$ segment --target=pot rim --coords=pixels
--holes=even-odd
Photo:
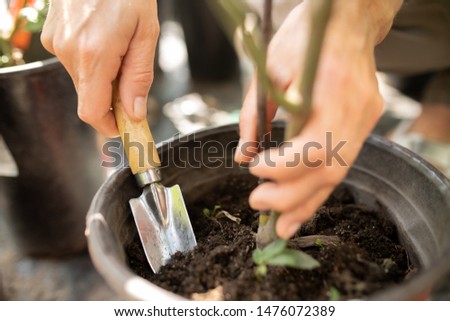
[[[107,224],[101,214],[95,212],[100,196],[108,186],[111,186],[124,175],[130,175],[129,167],[125,167],[116,171],[105,181],[97,192],[93,200],[87,216],[87,222],[86,235],[88,239],[88,248],[95,266],[116,290],[121,293],[139,300],[155,299],[186,300],[185,298],[161,288],[134,273],[114,256],[103,243],[98,224]],[[417,296],[428,290],[424,288],[423,283],[432,287],[450,271],[450,247],[436,263],[425,270],[421,270],[410,279],[404,281],[399,285],[393,285],[367,296],[366,300],[397,300],[407,293],[411,297]],[[430,179],[446,197],[446,202],[450,209],[450,180],[430,164],[418,155],[407,149],[383,137],[372,134],[366,139],[365,144],[373,145],[401,158]],[[169,147],[169,143],[177,142],[183,143],[194,137],[200,138],[214,133],[228,132],[232,129],[236,129],[236,124],[227,125],[212,127],[184,135],[170,138],[157,144],[158,152],[163,154]],[[128,282],[139,282],[139,287],[127,287]],[[271,126],[275,128],[283,126],[283,122],[276,122]],[[107,268],[100,262],[108,259],[110,263]],[[107,231],[112,234],[108,227]]]
[[[53,57],[46,59],[23,64],[22,65],[7,67],[0,68],[0,79],[13,76],[18,74],[22,76],[32,74],[39,72],[43,70],[50,70],[59,67],[61,64],[57,57]]]

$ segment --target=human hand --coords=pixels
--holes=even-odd
[[[245,98],[240,118],[240,132],[241,140],[234,159],[240,163],[250,163],[250,171],[253,175],[271,180],[258,186],[252,193],[249,200],[251,206],[256,209],[265,210],[271,209],[281,213],[276,226],[276,233],[283,238],[288,238],[294,235],[302,223],[308,220],[323,203],[339,182],[344,178],[368,135],[381,115],[383,103],[379,93],[375,74],[376,70],[373,51],[376,44],[383,39],[390,27],[395,13],[400,7],[401,1],[374,0],[353,1],[337,0],[334,4],[323,45],[314,88],[311,115],[301,134],[293,138],[290,143],[280,149],[272,149],[256,155],[255,148],[257,119],[256,104],[256,81],[254,80]],[[268,49],[267,71],[276,85],[285,90],[300,77],[303,69],[298,67],[305,54],[309,32],[310,2],[306,1],[291,12],[273,38]],[[272,120],[276,111],[276,105],[268,101],[268,117]]]
[[[42,32],[41,41],[46,49],[57,56],[70,75],[73,81],[78,94],[78,114],[80,118],[106,136],[117,136],[118,132],[113,112],[111,111],[112,83],[120,73],[119,93],[126,112],[132,119],[137,120],[145,119],[147,112],[147,95],[153,80],[153,66],[156,44],[159,33],[159,24],[157,14],[157,0],[135,0],[131,2],[126,0],[107,1],[97,0],[79,0],[75,1],[59,0],[51,2],[50,10]]]

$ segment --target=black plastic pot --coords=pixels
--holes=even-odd
[[[175,13],[183,28],[188,55],[188,59],[191,75],[195,80],[218,81],[226,79],[236,74],[238,70],[238,59],[233,46],[228,38],[225,34],[214,15],[211,11],[206,0],[174,0]]]
[[[361,153],[345,181],[358,200],[372,207],[377,207],[380,203],[387,207],[389,214],[398,227],[401,240],[408,250],[414,263],[421,267],[418,274],[399,285],[388,288],[372,295],[369,299],[397,300],[413,298],[424,293],[450,269],[450,186],[450,182],[436,170],[418,156],[395,144],[376,136],[371,136],[366,142]],[[97,193],[91,205],[87,220],[87,231],[89,251],[96,267],[113,289],[130,299],[181,299],[180,297],[166,291],[137,276],[127,266],[124,248],[135,237],[136,231],[127,200],[140,194],[130,170],[125,168],[113,174]],[[165,184],[179,183],[188,204],[205,194],[220,180],[226,180],[229,175],[249,175],[247,171],[233,163],[233,151],[238,141],[238,132],[236,124],[211,129],[166,142],[159,146],[159,151],[163,161],[163,176]],[[274,127],[274,139],[281,142],[282,128],[279,124]],[[210,153],[220,146],[227,146],[224,153]]]
[[[19,173],[18,177],[0,177],[0,190],[7,202],[0,209],[8,222],[10,233],[21,252],[28,255],[51,256],[67,255],[81,251],[87,247],[84,235],[85,217],[91,199],[104,179],[104,174],[100,167],[100,153],[97,147],[96,134],[90,127],[79,120],[76,112],[77,96],[70,77],[56,58],[44,60],[15,67],[0,68],[0,131],[18,167]]]

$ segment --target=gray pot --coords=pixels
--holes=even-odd
[[[58,256],[67,255],[82,251],[86,248],[86,241],[84,236],[85,216],[93,196],[103,181],[105,176],[100,167],[100,155],[95,133],[90,127],[79,120],[76,112],[77,96],[71,80],[61,63],[55,57],[45,60],[14,67],[0,68],[0,132],[18,168],[18,176],[10,177],[0,177],[0,190],[2,200],[0,210],[7,223],[11,236],[18,248],[23,254],[38,256]]]
[[[376,208],[378,202],[386,206],[399,231],[402,242],[409,251],[414,263],[421,266],[420,272],[407,281],[374,294],[369,299],[397,300],[415,297],[424,293],[450,269],[450,182],[421,158],[405,149],[380,137],[372,136],[366,142],[360,155],[344,181],[355,193],[358,200]],[[89,250],[95,266],[112,288],[128,299],[181,299],[181,297],[166,291],[137,276],[127,266],[124,248],[135,236],[136,230],[128,204],[128,200],[140,194],[130,170],[126,167],[113,175],[103,185],[97,193],[91,205],[87,219],[87,233]],[[248,172],[233,163],[233,152],[238,140],[238,132],[236,124],[203,131],[163,143],[158,147],[162,159],[164,184],[179,183],[188,204],[205,194],[220,180],[224,180],[230,175],[249,175]],[[220,157],[206,159],[201,149],[220,145],[227,146],[224,154]],[[277,124],[274,128],[274,140],[281,141],[282,127]],[[187,160],[189,165],[185,166]]]

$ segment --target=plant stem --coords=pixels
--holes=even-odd
[[[257,80],[257,134],[259,145],[259,151],[262,151],[270,147],[270,130],[267,118],[267,92],[266,87],[263,82],[266,75],[266,68],[267,48],[270,41],[272,30],[272,0],[265,0],[262,21],[262,47],[260,51],[263,57],[262,61],[263,65],[263,74],[261,74],[261,69],[255,71],[258,75]],[[259,222],[258,231],[256,237],[256,244],[258,248],[263,248],[277,238],[275,231],[275,224],[278,216],[271,211],[259,211]],[[265,179],[260,179],[259,184],[264,183]]]
[[[241,31],[243,47],[251,59],[257,70],[260,75],[265,75],[265,59],[260,48],[260,40],[256,31],[250,30],[245,26],[245,22],[248,16],[247,14],[248,10],[247,6],[243,2],[236,0],[209,0],[207,3],[224,27],[231,40],[233,40],[234,33],[237,29]],[[299,106],[286,98],[284,92],[274,85],[271,79],[266,74],[261,80],[264,87],[267,91],[273,102],[274,102],[291,112],[296,112]]]
[[[257,81],[257,118],[258,116],[257,125],[257,137],[260,144],[259,147],[260,151],[264,150],[269,147],[269,134],[270,130],[268,125],[267,116],[267,92],[263,82],[266,72],[266,68],[267,48],[271,37],[272,23],[271,15],[272,9],[272,0],[264,0],[264,10],[262,20],[262,39],[261,50],[263,58],[263,75],[257,69],[256,72],[258,74]]]
[[[303,248],[316,247],[318,246],[316,241],[319,239],[322,245],[325,246],[336,246],[340,244],[341,242],[338,236],[322,235],[311,235],[307,236],[304,236],[297,238],[289,240],[288,245],[288,247]]]
[[[311,112],[313,90],[317,68],[319,63],[321,51],[327,25],[331,12],[333,0],[316,0],[311,2],[312,8],[312,26],[304,64],[304,71],[299,86],[300,86],[299,91],[302,98],[302,108],[299,108],[299,113],[291,113],[291,117],[285,129],[285,140],[288,140],[298,135],[304,126]]]

